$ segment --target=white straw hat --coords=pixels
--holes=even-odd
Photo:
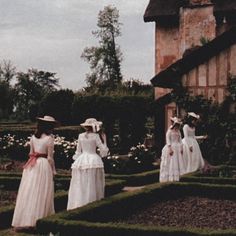
[[[200,119],[200,115],[197,114],[193,112],[188,112],[188,116],[195,117],[193,118]]]
[[[79,124],[83,127],[92,127],[93,131],[94,132],[98,132],[100,130],[103,123],[100,121],[98,121],[94,118],[89,118],[84,121],[86,122]]]
[[[47,122],[56,123],[58,123],[58,121],[56,121],[54,117],[46,115],[43,117],[38,117],[35,119]]]
[[[172,128],[176,125],[174,124],[178,124],[181,125],[182,123],[181,119],[177,117],[171,117],[170,119],[173,123],[171,127]]]

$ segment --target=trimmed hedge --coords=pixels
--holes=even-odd
[[[40,233],[46,233],[51,232],[55,233],[60,232],[60,235],[73,235],[90,236],[94,235],[119,236],[132,236],[137,235],[141,236],[172,235],[177,235],[181,236],[188,235],[200,235],[205,236],[209,235],[213,236],[228,235],[236,236],[236,230],[215,230],[182,228],[158,227],[160,226],[154,227],[116,223],[110,222],[114,220],[121,219],[124,215],[124,211],[126,216],[133,213],[137,210],[143,209],[155,202],[161,200],[174,199],[185,196],[198,196],[216,199],[235,199],[236,193],[236,186],[229,186],[189,183],[172,183],[170,184],[154,184],[148,187],[138,191],[118,194],[98,202],[91,203],[86,206],[70,211],[64,212],[42,219],[37,222],[37,228]]]
[[[9,206],[0,208],[0,229],[6,228],[10,226],[11,224],[12,219],[14,211],[14,204],[10,205]],[[124,187],[125,181],[119,180],[110,180],[106,181],[105,191],[105,195],[106,197],[121,192],[123,187]],[[58,212],[66,209],[68,198],[68,192],[66,191],[60,191],[55,194],[54,202],[55,206],[55,211]]]
[[[221,184],[225,185],[223,184],[232,185],[236,185],[236,178],[220,178],[212,177],[190,176],[183,176],[185,177],[181,177],[180,181],[183,182],[196,182],[200,183],[217,184]]]
[[[140,186],[154,183],[159,182],[159,170],[155,169],[155,170],[143,172],[135,174],[127,175],[122,175],[106,174],[106,180],[124,180],[126,186]],[[6,186],[4,188],[4,189],[13,190],[18,188],[20,181],[19,183],[22,173],[23,172],[10,172],[8,173],[4,172],[0,172],[0,185]],[[55,178],[55,183],[56,189],[62,189],[67,190],[69,187],[69,182],[71,177],[70,175],[62,174],[57,174]],[[13,182],[15,178],[16,182]]]
[[[17,138],[26,138],[30,136],[34,133],[36,128],[36,124],[32,124],[24,125],[26,124],[20,125],[22,124],[14,125],[15,126],[8,125],[4,126],[0,124],[0,131],[2,135],[8,135],[6,134],[16,135]],[[62,136],[69,140],[77,139],[78,138],[78,134],[83,131],[80,126],[76,125],[74,126],[65,126],[58,128],[57,127],[54,131],[54,134],[57,135]]]
[[[201,173],[200,171],[198,172],[190,173],[183,176],[181,176],[180,181],[183,182],[194,182],[203,183],[216,184],[220,184],[235,185],[236,183],[236,178],[231,175],[231,172],[236,171],[236,166],[231,166],[221,165],[221,166],[214,167],[216,168],[211,172],[209,173]]]
[[[8,190],[17,190],[19,186],[21,179],[21,177],[13,176],[14,177],[5,176],[7,177],[1,176],[0,177],[0,183],[1,189]]]
[[[106,177],[112,179],[118,179],[125,180],[127,186],[140,186],[154,183],[159,182],[159,170],[155,169],[156,170],[148,171],[144,172],[135,174],[127,175],[121,175],[107,174]]]

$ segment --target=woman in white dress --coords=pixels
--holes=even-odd
[[[21,182],[19,188],[12,222],[12,226],[17,230],[28,228],[35,227],[37,220],[44,217],[54,213],[54,188],[53,175],[56,174],[53,156],[54,150],[54,138],[52,134],[53,129],[57,123],[57,122],[53,117],[49,116],[45,116],[42,118],[37,118],[38,121],[36,133],[31,137],[30,144],[30,149],[29,158],[27,162],[24,166]]]
[[[104,170],[104,166],[100,156],[97,153],[97,148],[99,148],[99,153],[104,156],[108,153],[108,149],[106,143],[106,139],[105,134],[99,134],[97,133],[101,127],[102,123],[93,118],[90,118],[80,125],[85,128],[86,132],[79,134],[76,152],[73,158],[75,160],[72,166],[72,176],[69,189],[67,209],[68,210],[80,207],[91,202],[102,199],[104,196],[105,181]]]
[[[180,119],[176,117],[172,117],[171,119],[172,123],[166,134],[166,144],[162,150],[161,162],[160,167],[160,173],[159,180],[160,182],[179,181],[180,175],[184,174],[185,172],[185,165],[183,157],[183,148],[181,135],[180,130],[180,126],[182,123]]]
[[[199,115],[194,113],[195,112],[188,112],[188,119],[187,124],[184,125],[183,129],[184,137],[182,141],[183,143],[184,151],[184,155],[186,159],[186,173],[188,173],[196,171],[200,169],[204,168],[205,163],[203,158],[202,155],[197,139],[204,139],[208,137],[206,136],[195,136],[195,128],[200,117]]]

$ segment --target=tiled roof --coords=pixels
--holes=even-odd
[[[150,0],[150,1],[145,11],[144,17],[144,21],[147,22],[156,21],[165,19],[178,18],[179,14],[179,10],[180,8],[189,4],[189,0]],[[231,14],[236,12],[236,0],[211,0],[214,5],[214,14],[217,16],[227,16]]]

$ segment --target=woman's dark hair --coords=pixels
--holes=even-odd
[[[41,121],[39,120],[37,125],[37,129],[34,135],[35,135],[36,138],[40,138],[42,134],[50,135],[51,134],[54,127],[54,124],[49,122]]]
[[[186,119],[186,124],[187,124],[191,127],[195,127],[195,126],[192,122],[192,121],[197,120],[197,119],[191,116],[188,116]]]
[[[171,126],[171,130],[175,128],[173,127],[179,126],[179,129],[181,125],[177,123],[175,123]]]

